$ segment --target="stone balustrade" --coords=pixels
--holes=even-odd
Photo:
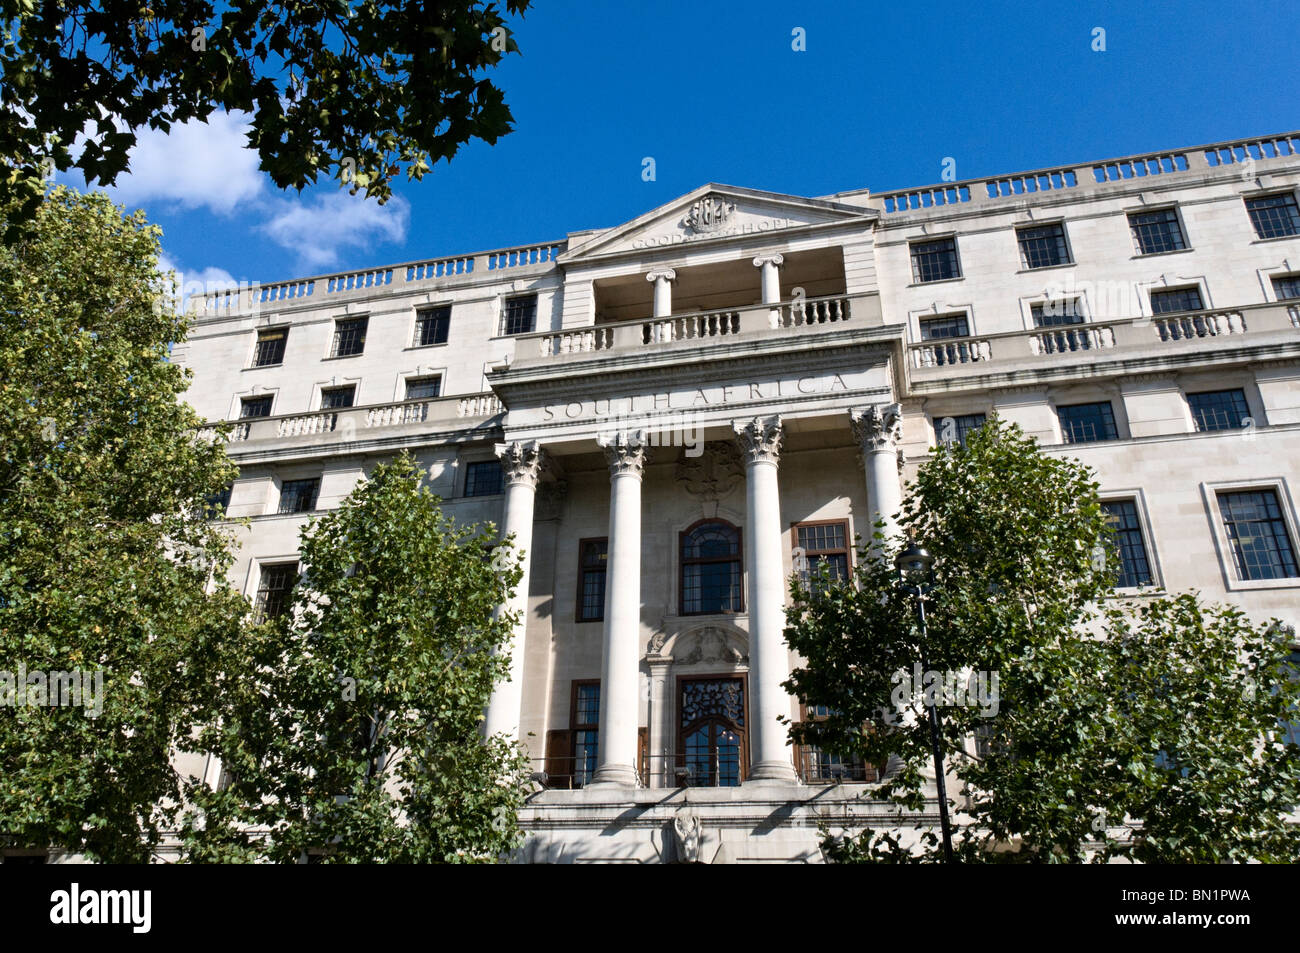
[[[1081,361],[1095,361],[1125,351],[1153,351],[1197,345],[1223,348],[1226,339],[1245,344],[1269,334],[1288,334],[1300,328],[1300,306],[1274,303],[1250,306],[1040,328],[997,334],[925,341],[907,346],[910,368],[923,371],[941,367],[944,374],[960,373],[968,366],[971,373],[985,373],[990,365],[1061,360],[1070,356]]]
[[[428,424],[461,427],[465,421],[491,418],[503,410],[495,394],[486,393],[415,400],[289,415],[231,421],[230,444],[266,441],[278,441],[325,437],[331,440],[353,440],[391,428]],[[200,439],[214,440],[217,428],[206,424],[197,431]]]

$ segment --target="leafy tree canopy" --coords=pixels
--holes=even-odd
[[[481,737],[481,719],[494,684],[508,673],[508,658],[501,650],[510,634],[511,616],[496,611],[521,577],[520,563],[505,548],[494,553],[491,527],[457,526],[443,512],[408,456],[378,467],[341,505],[304,528],[301,547],[303,573],[289,613],[256,626],[241,645],[247,659],[229,667],[257,673],[228,691],[223,722],[205,733],[200,746],[221,755],[230,783],[216,791],[195,784],[186,838],[188,856],[200,860],[267,859],[290,863],[310,853],[331,862],[469,862],[494,860],[520,843],[516,814],[526,783],[526,763],[513,740]]]
[[[384,201],[401,167],[415,180],[473,138],[491,143],[510,131],[513,119],[501,91],[481,74],[517,48],[495,3],[478,0],[378,0],[313,2],[249,0],[150,0],[143,2],[0,0],[0,199],[17,195],[23,217],[35,211],[50,167],[80,169],[90,184],[111,184],[126,166],[140,128],[169,130],[172,124],[204,119],[217,109],[252,113],[250,144],[277,187],[301,189],[325,173]],[[505,0],[508,13],[522,15],[530,0]],[[84,131],[90,133],[78,155],[72,148]]]
[[[0,840],[10,846],[67,848],[107,862],[146,861],[165,830],[174,828],[181,783],[170,754],[189,739],[192,727],[208,718],[221,645],[234,640],[248,603],[222,583],[229,564],[228,539],[205,516],[207,498],[219,493],[235,474],[221,443],[194,439],[201,419],[181,400],[189,374],[167,360],[168,343],[184,340],[186,323],[157,296],[158,232],[138,213],[127,216],[105,197],[56,189],[41,207],[32,231],[18,244],[0,249],[0,669],[5,673],[82,673],[80,705],[55,706],[0,676],[0,693],[15,692],[0,710]]]
[[[1296,717],[1300,688],[1288,666],[1288,640],[1275,625],[1254,625],[1236,608],[1204,605],[1195,594],[1117,602],[1107,598],[1117,575],[1114,542],[1090,471],[1078,462],[1044,455],[1018,429],[994,418],[960,445],[941,447],[920,467],[901,519],[906,530],[935,555],[935,588],[926,601],[928,631],[924,646],[929,670],[956,675],[948,694],[918,671],[922,650],[916,618],[916,597],[902,593],[891,560],[863,551],[851,586],[816,577],[807,585],[795,579],[786,639],[806,661],[786,685],[806,703],[829,706],[828,720],[795,725],[794,739],[891,768],[878,792],[904,810],[920,810],[932,761],[924,690],[940,701],[944,759],[959,783],[957,848],[964,860],[1083,861],[1123,857],[1146,861],[1293,860],[1300,852],[1300,832],[1284,818],[1300,800],[1300,748],[1283,743],[1279,723]],[[831,860],[937,860],[937,839],[931,829],[906,847],[897,833],[881,830],[825,843]]]

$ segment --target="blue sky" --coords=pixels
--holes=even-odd
[[[401,182],[387,207],[350,199],[329,182],[302,194],[278,192],[242,145],[242,118],[218,114],[209,124],[144,138],[115,196],[163,226],[165,258],[189,281],[269,281],[561,238],[568,231],[616,225],[709,181],[807,195],[863,188],[881,191],[938,182],[947,156],[961,179],[1295,129],[1300,90],[1294,35],[1300,12],[1295,2],[1072,2],[1068,4],[709,2],[608,3],[540,0],[514,28],[521,51],[492,74],[514,112],[517,130],[491,147],[475,142],[419,183]],[[655,159],[655,181],[641,178],[644,158]],[[791,49],[794,29],[805,31],[806,51]],[[1097,27],[1105,30],[1105,51],[1092,50]]]

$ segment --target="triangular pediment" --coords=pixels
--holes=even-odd
[[[872,221],[880,214],[875,210],[830,201],[709,183],[673,201],[660,206],[625,224],[587,235],[559,258],[561,263],[632,252],[638,252],[782,231],[810,226]]]

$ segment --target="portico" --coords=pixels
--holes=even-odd
[[[836,517],[867,539],[878,515],[892,516],[902,498],[897,450],[899,419],[893,404],[890,368],[898,353],[896,329],[865,324],[826,335],[765,330],[717,342],[688,366],[673,358],[674,343],[641,347],[624,358],[603,354],[599,376],[589,376],[583,353],[515,363],[491,372],[492,385],[508,408],[500,457],[510,465],[529,456],[560,460],[572,492],[589,502],[580,514],[570,510],[560,525],[560,539],[602,539],[605,547],[603,610],[598,625],[569,622],[569,613],[553,604],[548,618],[521,619],[514,654],[524,656],[526,640],[550,641],[549,670],[523,672],[526,682],[551,686],[545,730],[570,717],[570,672],[598,676],[599,708],[594,752],[543,751],[538,730],[518,732],[538,767],[596,791],[701,784],[796,784],[800,773],[783,720],[801,716],[784,687],[792,663],[783,638],[794,526],[811,517]],[[732,693],[735,717],[704,718],[713,728],[692,731],[683,713],[696,702],[692,692],[715,699]],[[494,698],[488,724],[538,724],[516,708],[523,698],[504,689]],[[507,491],[503,526],[516,527],[531,501],[526,480]],[[807,484],[820,459],[838,492]],[[568,568],[562,541],[544,572],[558,575]],[[783,475],[782,459],[791,452],[800,476]],[[527,535],[515,528],[515,541],[526,550]],[[572,588],[558,579],[550,589],[558,594]],[[533,573],[537,556],[525,553]]]

